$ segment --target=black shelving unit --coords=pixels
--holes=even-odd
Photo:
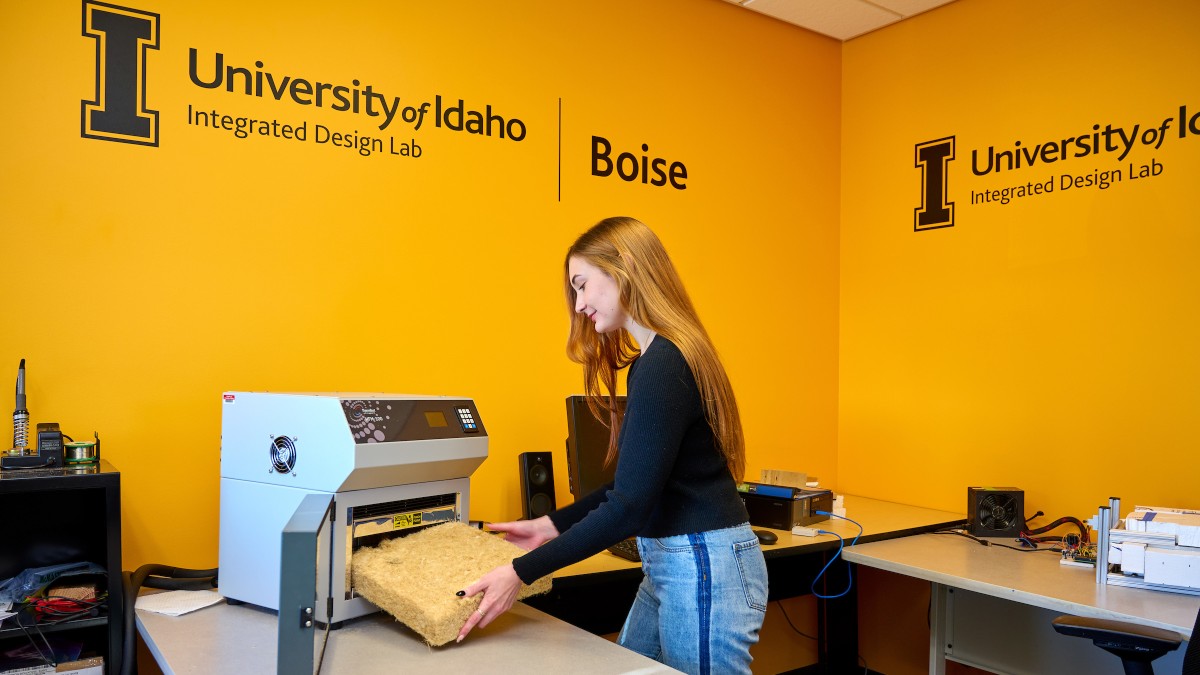
[[[52,624],[40,622],[31,613],[23,612],[0,623],[0,653],[29,642],[30,636],[45,650],[38,632],[52,643],[59,639],[82,644],[82,657],[93,655],[104,657],[106,673],[116,675],[121,669],[123,615],[120,497],[120,473],[110,464],[102,459],[98,464],[47,469],[0,471],[0,579],[10,578],[27,569],[74,562],[90,562],[104,568],[107,599],[96,615]]]

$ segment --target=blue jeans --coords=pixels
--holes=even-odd
[[[709,674],[750,673],[750,647],[757,642],[766,611],[768,582],[765,561],[757,539],[748,523],[730,528],[654,539],[637,538],[644,576],[618,640],[619,644],[673,668],[689,673]]]

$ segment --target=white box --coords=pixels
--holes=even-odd
[[[1200,557],[1190,552],[1150,548],[1145,551],[1145,573],[1144,578],[1147,583],[1166,585],[1188,588],[1200,589]]]
[[[1110,562],[1120,563],[1122,572],[1126,574],[1131,574],[1144,575],[1146,563],[1146,548],[1145,544],[1126,542],[1119,545],[1121,554],[1117,560],[1110,553]]]

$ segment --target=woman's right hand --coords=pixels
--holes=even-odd
[[[559,535],[557,528],[547,515],[535,519],[488,524],[488,528],[494,531],[506,533],[506,540],[526,550],[531,551]]]

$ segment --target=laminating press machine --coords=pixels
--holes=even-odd
[[[378,394],[305,394],[225,392],[223,402],[220,492],[219,589],[226,598],[278,610],[280,599],[281,534],[304,499],[314,495],[329,497],[331,523],[317,536],[316,579],[323,598],[327,584],[332,602],[316,602],[314,619],[327,624],[375,612],[379,608],[355,594],[350,564],[354,550],[442,522],[468,520],[469,477],[487,457],[488,438],[473,400],[462,398]]]

